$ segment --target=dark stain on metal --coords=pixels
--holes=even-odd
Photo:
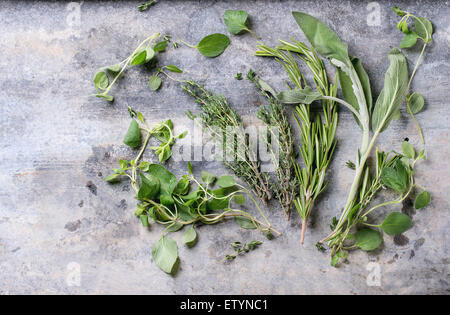
[[[417,250],[424,244],[425,240],[424,238],[421,238],[417,240],[414,243],[414,250]]]
[[[66,229],[71,232],[73,232],[80,228],[81,226],[81,222],[82,221],[78,220],[73,222],[69,222],[65,225],[65,229]]]
[[[394,238],[394,244],[398,246],[404,246],[408,244],[409,243],[409,239],[405,236],[402,234],[398,235],[397,234]]]
[[[97,195],[97,187],[92,181],[88,181],[86,184],[86,186],[92,194]]]

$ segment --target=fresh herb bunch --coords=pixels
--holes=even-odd
[[[314,206],[314,202],[327,185],[325,178],[326,172],[333,155],[337,142],[335,138],[338,119],[337,108],[333,99],[322,99],[322,105],[324,121],[322,122],[321,114],[311,115],[310,104],[299,104],[296,108],[296,113],[295,117],[300,130],[301,138],[300,152],[305,165],[303,169],[299,164],[295,164],[295,172],[298,182],[299,191],[294,201],[297,210],[302,220],[301,244],[303,244],[308,220]],[[258,45],[259,50],[254,53],[258,56],[267,56],[274,57],[285,69],[289,77],[297,89],[303,90],[310,89],[292,54],[294,53],[307,64],[313,75],[316,87],[321,96],[335,98],[337,91],[337,86],[330,83],[322,60],[317,56],[316,52],[300,42],[292,39],[292,43],[280,39],[280,44],[274,49],[262,44]],[[272,95],[276,95],[276,92],[272,91]]]
[[[405,95],[405,101],[407,110],[414,122],[421,138],[423,145],[425,142],[422,130],[414,115],[419,113],[424,108],[424,98],[420,93],[416,92],[410,93],[410,89],[412,81],[420,64],[426,48],[428,44],[432,41],[433,27],[430,21],[423,17],[418,17],[408,12],[402,10],[397,7],[392,7],[393,11],[399,16],[403,18],[397,23],[397,28],[405,34],[399,48],[411,48],[416,44],[418,39],[422,40],[423,44],[422,48],[409,79]],[[408,27],[408,19],[411,18],[414,20],[414,28]]]
[[[147,147],[150,135],[158,136],[162,132],[161,125],[166,126],[166,130],[172,130],[165,121],[151,129],[147,127],[141,129],[147,132],[147,136],[141,146],[139,130],[131,126],[125,137],[125,143],[140,150],[136,158],[130,161],[119,160],[119,169],[114,169],[114,174],[104,179],[109,182],[114,182],[126,178],[130,180],[138,202],[135,214],[146,228],[152,221],[165,226],[160,240],[152,246],[152,256],[157,266],[167,273],[172,274],[176,272],[179,263],[177,242],[165,234],[177,231],[188,225],[192,226],[183,233],[182,242],[189,247],[194,246],[197,240],[197,233],[193,227],[198,224],[215,224],[227,218],[234,218],[241,227],[248,229],[257,229],[263,232],[270,238],[273,233],[281,234],[272,228],[269,222],[253,197],[246,188],[236,183],[232,176],[225,175],[218,178],[209,172],[202,172],[202,181],[197,180],[192,173],[192,166],[188,162],[188,174],[178,179],[162,165],[141,161],[143,154]],[[264,221],[260,221],[245,211],[234,208],[233,204],[241,205],[245,203],[247,196],[259,211]],[[141,113],[136,113],[137,117],[141,117],[145,125],[145,120]],[[213,189],[216,182],[219,188]],[[191,190],[192,185],[197,187]],[[136,126],[134,119],[132,125]]]
[[[97,93],[92,96],[94,96],[105,99],[111,102],[114,100],[114,97],[108,94],[111,89],[117,80],[123,73],[128,66],[145,65],[149,65],[152,67],[156,65],[156,58],[157,54],[165,51],[168,42],[170,42],[170,36],[164,36],[164,40],[155,43],[160,33],[156,33],[141,42],[132,54],[118,64],[103,67],[98,70],[94,77],[94,83]],[[158,74],[162,74],[166,75],[170,79],[175,81],[182,82],[174,78],[163,70],[168,70],[177,73],[182,73],[183,71],[174,65],[169,65],[158,68],[156,74],[151,76],[149,80],[150,88],[155,91],[161,86],[162,81]],[[109,79],[111,75],[112,80]]]
[[[209,132],[214,139],[220,143],[224,144],[223,148],[227,156],[234,157],[233,161],[228,161],[224,158],[224,164],[232,170],[235,174],[246,182],[257,197],[265,204],[272,198],[272,193],[270,190],[268,174],[261,171],[260,164],[254,151],[250,148],[241,117],[235,110],[231,108],[226,98],[222,95],[217,95],[209,91],[203,86],[194,81],[187,81],[181,88],[194,98],[201,107],[202,112],[199,116],[203,127]],[[233,146],[226,145],[228,139],[235,139],[234,143],[243,147],[237,149]],[[195,116],[192,113],[188,112],[188,117],[194,120]]]
[[[258,118],[262,120],[267,126],[269,134],[267,138],[267,145],[270,151],[272,158],[272,162],[276,168],[276,181],[271,181],[271,187],[289,221],[292,206],[296,197],[299,188],[299,184],[296,178],[296,163],[295,161],[297,156],[294,147],[294,142],[291,128],[284,105],[277,101],[274,96],[267,91],[271,88],[263,81],[251,70],[247,73],[247,77],[260,91],[262,95],[268,99],[269,103],[267,106],[261,106],[257,113]]]
[[[233,248],[235,252],[231,254],[227,254],[223,260],[224,261],[231,261],[233,260],[240,255],[242,255],[251,251],[255,249],[260,245],[263,243],[260,241],[252,241],[247,244],[242,244],[242,243],[238,241],[231,243],[231,247]]]
[[[394,201],[377,206],[369,210],[370,212],[380,206],[403,201],[409,194],[415,185],[413,179],[413,167],[418,158],[425,158],[422,150],[416,160],[414,150],[408,143],[402,145],[404,153],[401,157],[402,163],[396,162],[393,170],[385,153],[377,153],[377,160],[374,177],[376,181],[371,180],[371,173],[367,162],[378,137],[398,114],[399,106],[403,99],[407,88],[408,74],[405,58],[398,49],[393,49],[389,54],[390,65],[386,73],[384,87],[373,107],[370,86],[370,81],[359,59],[348,56],[348,45],[341,41],[335,33],[318,19],[307,14],[299,12],[293,12],[293,16],[313,47],[318,53],[327,58],[338,68],[338,74],[344,100],[329,96],[325,96],[309,88],[298,89],[281,92],[277,96],[279,100],[285,103],[308,103],[324,98],[336,101],[350,109],[354,115],[363,132],[362,144],[358,152],[355,165],[355,177],[346,204],[339,220],[333,224],[333,232],[320,242],[327,242],[331,248],[332,262],[335,266],[340,259],[347,257],[346,247],[344,243],[347,239],[348,231],[360,225],[370,225],[365,221],[368,213],[364,210],[373,198],[377,190],[371,188],[378,187],[380,174],[382,182],[388,187],[392,187],[394,181],[402,183],[402,187],[410,185],[407,193],[403,194],[404,190],[394,189],[403,195]],[[381,235],[378,231],[371,229],[363,229],[356,233],[356,244],[352,247],[358,247],[364,250],[372,250],[380,244]],[[399,218],[402,223],[396,231],[400,233],[408,227],[404,216],[394,215],[395,219]],[[374,134],[370,138],[371,128]],[[413,160],[406,163],[406,158]],[[366,246],[367,242],[374,246]]]

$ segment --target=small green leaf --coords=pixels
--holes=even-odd
[[[188,172],[191,176],[193,173],[192,169],[192,165],[191,162],[187,162]]]
[[[182,177],[178,182],[176,187],[174,191],[175,194],[181,195],[185,195],[189,192],[190,184],[189,180],[185,177]]]
[[[130,66],[139,65],[145,63],[147,56],[147,52],[148,51],[144,50],[135,55],[130,64]]]
[[[127,160],[121,159],[119,159],[119,166],[123,169],[129,168],[128,167],[130,164],[131,163]]]
[[[235,35],[237,35],[243,32],[244,31],[250,31],[247,27],[248,17],[248,13],[242,10],[226,10],[224,13],[224,21],[226,25],[229,32]]]
[[[178,266],[178,248],[176,242],[172,239],[168,237],[163,236],[159,241],[153,244],[152,249],[152,256],[154,261],[160,269],[169,274],[174,274]]]
[[[137,118],[143,123],[145,123],[145,119],[142,113],[140,112],[137,113]]]
[[[409,216],[399,212],[393,212],[388,215],[385,219],[381,225],[382,230],[387,234],[391,236],[400,234],[404,232],[410,228],[412,224],[412,221]]]
[[[313,90],[309,87],[305,87],[304,89],[298,89],[283,91],[279,93],[278,92],[277,98],[281,103],[288,104],[310,104],[314,101],[318,99],[322,96],[320,93]]]
[[[189,119],[193,120],[197,117],[189,110],[187,112],[186,110],[186,115]]]
[[[104,180],[110,183],[115,183],[120,181],[120,175],[122,174],[113,174],[111,175],[110,175],[104,178]]]
[[[203,170],[201,174],[203,182],[208,185],[212,185],[215,181],[216,180],[216,176],[214,174],[204,171]]]
[[[160,187],[161,195],[166,195],[171,196],[177,184],[177,180],[176,176],[167,170],[164,166],[157,164],[150,164],[148,168],[148,173],[159,179],[160,183]]]
[[[158,75],[152,75],[149,79],[149,84],[151,89],[154,91],[158,90],[160,87],[162,82],[161,77],[160,79]]]
[[[119,64],[121,63],[105,67],[105,69],[114,73],[120,72],[121,68],[121,64]]]
[[[96,94],[95,96],[99,98],[103,98],[107,100],[108,101],[112,102],[114,101],[114,97],[109,95],[103,94]]]
[[[407,169],[401,161],[397,161],[393,167],[384,167],[382,171],[382,181],[384,185],[393,189],[399,193],[403,193],[406,189],[409,181]]]
[[[236,216],[238,217],[235,217],[236,222],[243,228],[246,229],[255,229],[257,228],[254,222],[248,218],[244,217]]]
[[[140,219],[142,223],[142,224],[144,227],[148,227],[149,226],[149,222],[148,217],[147,215],[140,215]]]
[[[109,80],[107,75],[106,72],[102,71],[100,71],[96,73],[94,77],[94,81],[95,87],[99,89],[104,90],[108,87],[109,83]]]
[[[223,188],[234,186],[236,183],[233,177],[233,176],[228,175],[224,175],[219,178],[217,182],[218,186],[222,187]]]
[[[380,246],[382,242],[382,238],[381,234],[377,231],[370,229],[362,229],[357,232],[355,237],[356,239],[355,245],[359,247],[361,249],[365,251],[370,251],[375,249]]]
[[[405,156],[411,159],[414,159],[415,157],[415,152],[413,147],[409,142],[405,141],[403,141],[402,144],[402,151]]]
[[[173,72],[178,73],[182,73],[183,71],[176,66],[174,65],[169,65],[164,67],[166,68],[166,69]]]
[[[139,164],[139,168],[143,171],[145,172],[147,171],[150,164],[149,162],[143,161]]]
[[[185,138],[188,133],[188,131],[184,131],[184,132],[178,135],[177,137],[178,139],[182,139]]]
[[[408,100],[408,104],[413,114],[416,114],[423,110],[424,104],[424,100],[423,96],[419,93],[417,92],[415,92],[409,96]]]
[[[162,40],[164,41],[161,41],[155,44],[155,46],[153,48],[154,51],[157,52],[164,52],[166,49],[167,45],[167,41],[166,40]]]
[[[141,142],[141,135],[139,126],[137,122],[133,119],[131,122],[127,132],[124,138],[123,143],[133,148],[137,148],[140,146]]]
[[[396,14],[397,12],[397,15],[402,17],[402,15],[403,17],[406,13],[400,9],[396,6],[392,7],[392,9]]]
[[[226,35],[218,33],[214,33],[205,37],[200,41],[196,47],[200,53],[206,57],[214,58],[218,56],[223,53],[230,43],[230,39]]]
[[[431,200],[431,196],[429,192],[425,190],[416,197],[414,204],[415,209],[420,209],[425,207],[429,204]]]
[[[402,40],[401,45],[400,43],[400,48],[409,48],[415,45],[418,37],[416,33],[412,31],[408,31],[410,32],[407,32]]]
[[[246,200],[245,195],[234,195],[233,198],[234,202],[239,205],[241,205],[245,204]]]
[[[197,242],[198,238],[198,236],[193,226],[192,226],[184,232],[182,236],[182,243],[189,247],[193,247]]]
[[[424,41],[426,43],[430,42],[432,40],[433,28],[431,22],[427,19],[423,17],[417,17],[419,18],[415,18],[415,31],[419,37],[421,37]]]

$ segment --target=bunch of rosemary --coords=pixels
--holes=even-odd
[[[269,178],[268,174],[261,171],[260,164],[258,160],[257,153],[250,147],[247,135],[244,130],[244,126],[241,118],[237,112],[231,108],[226,98],[222,95],[217,95],[204,88],[204,86],[194,81],[188,80],[181,88],[195,98],[196,102],[201,105],[202,112],[199,116],[202,125],[218,143],[221,143],[227,157],[233,157],[233,159],[224,159],[224,164],[232,170],[235,174],[246,182],[257,197],[265,204],[273,197],[269,185]],[[192,113],[188,112],[188,117],[195,118]]]
[[[280,204],[289,221],[290,218],[291,208],[296,197],[299,185],[296,176],[296,169],[295,165],[296,155],[291,127],[285,109],[284,105],[277,101],[275,97],[267,91],[268,85],[263,81],[251,70],[247,73],[247,77],[260,91],[262,95],[268,99],[269,103],[267,106],[261,106],[257,113],[258,118],[266,124],[268,132],[267,141],[267,146],[271,154],[272,161],[276,169],[276,181],[271,181],[271,188]]]
[[[325,188],[327,184],[325,180],[326,171],[330,162],[337,143],[335,138],[338,118],[336,106],[332,99],[322,100],[323,116],[323,122],[320,114],[311,114],[310,104],[298,104],[295,117],[300,130],[301,140],[300,152],[305,166],[303,167],[292,161],[298,183],[298,193],[293,194],[294,198],[294,203],[302,220],[301,244],[303,244],[308,220],[316,199]],[[274,57],[285,69],[290,79],[299,90],[309,88],[304,77],[291,53],[294,53],[307,64],[314,77],[314,82],[318,91],[324,96],[336,97],[337,87],[329,82],[323,62],[314,51],[302,43],[294,40],[290,43],[286,41],[280,40],[281,44],[274,49],[262,44],[258,45],[259,50],[254,53],[258,56],[267,56]],[[277,94],[272,90],[272,96]]]

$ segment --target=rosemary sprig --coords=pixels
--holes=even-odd
[[[300,129],[301,141],[300,152],[305,165],[303,169],[299,164],[295,165],[296,176],[299,183],[299,191],[294,203],[302,220],[301,244],[303,244],[308,220],[317,198],[327,185],[325,179],[326,171],[333,155],[337,142],[335,138],[338,118],[337,110],[333,99],[322,100],[324,122],[319,114],[311,115],[310,104],[299,104],[296,108],[296,119]],[[261,44],[257,45],[259,49],[255,54],[259,56],[271,56],[281,63],[287,72],[289,77],[298,89],[303,89],[308,87],[304,77],[291,53],[294,53],[305,62],[313,74],[316,87],[322,96],[336,97],[337,86],[330,83],[323,63],[314,51],[302,43],[292,39],[292,43],[280,39],[281,44],[274,49]]]
[[[241,118],[237,112],[231,108],[226,98],[222,95],[217,95],[204,88],[204,86],[194,81],[186,81],[186,84],[182,86],[182,89],[195,98],[196,102],[201,105],[202,112],[199,116],[203,127],[207,130],[216,141],[223,144],[223,148],[227,157],[235,157],[230,161],[224,159],[223,163],[232,170],[235,174],[246,182],[257,197],[265,204],[273,197],[269,185],[269,177],[267,173],[262,172],[255,152],[250,148]],[[234,139],[233,145],[227,145],[227,139]],[[188,112],[188,117],[193,118],[192,114]],[[237,148],[238,144],[241,147]]]
[[[296,155],[291,127],[284,105],[277,101],[277,99],[262,87],[268,85],[263,81],[251,70],[247,73],[247,77],[260,91],[262,95],[268,99],[269,103],[267,106],[261,106],[257,113],[258,118],[262,120],[266,125],[268,130],[267,145],[272,157],[272,162],[276,168],[276,181],[271,181],[271,187],[274,192],[276,198],[279,202],[289,221],[290,218],[291,208],[297,195],[299,184],[296,178]]]

